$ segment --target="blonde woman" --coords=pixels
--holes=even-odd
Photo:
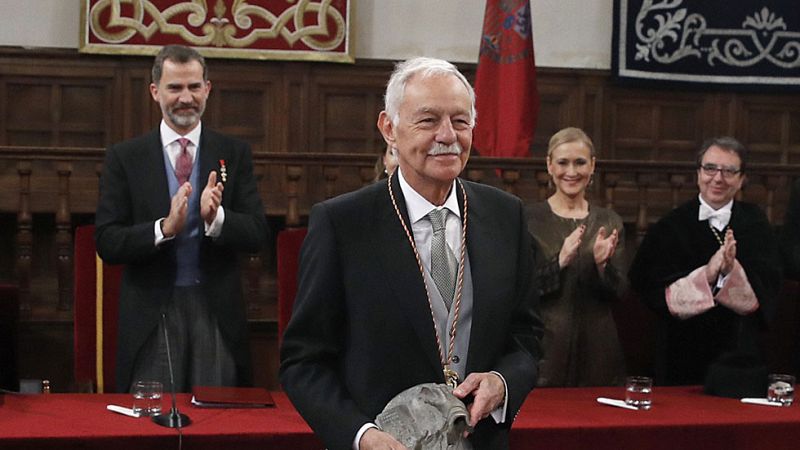
[[[387,145],[386,149],[382,154],[378,156],[374,168],[375,176],[373,181],[378,181],[386,178],[392,174],[399,164],[398,161],[396,149],[391,146]]]
[[[624,232],[621,218],[614,211],[589,204],[585,194],[595,171],[595,150],[591,139],[579,128],[565,128],[552,136],[548,147],[547,166],[555,191],[546,201],[538,203],[528,209],[528,227],[540,249],[535,269],[540,291],[541,312],[546,331],[543,341],[544,356],[540,363],[538,386],[589,386],[621,384],[625,373],[624,359],[610,305],[626,287],[623,264]]]

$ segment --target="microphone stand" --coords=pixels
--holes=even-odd
[[[188,416],[179,412],[176,405],[176,396],[172,361],[171,357],[169,339],[167,330],[166,315],[162,312],[162,322],[164,329],[164,334],[166,345],[169,371],[170,375],[171,401],[172,406],[169,413],[156,415],[151,418],[153,422],[161,426],[172,428],[181,428],[190,425],[191,421]]]

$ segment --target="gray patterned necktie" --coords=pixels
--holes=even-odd
[[[427,215],[433,226],[433,234],[431,244],[431,275],[441,295],[448,310],[449,310],[452,303],[455,291],[455,279],[458,267],[458,264],[454,255],[447,245],[445,235],[445,222],[448,211],[443,208],[439,210],[433,210]]]

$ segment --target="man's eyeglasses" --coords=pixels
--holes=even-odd
[[[741,169],[736,168],[732,167],[719,166],[715,164],[704,164],[699,166],[704,174],[710,177],[714,177],[718,172],[722,173],[723,178],[727,179],[731,179],[740,173],[741,173]]]

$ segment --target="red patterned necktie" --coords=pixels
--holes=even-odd
[[[185,138],[179,138],[178,141],[180,145],[180,152],[176,160],[175,168],[175,172],[179,185],[181,185],[188,181],[192,171],[193,166],[192,159],[188,151],[189,139]]]

